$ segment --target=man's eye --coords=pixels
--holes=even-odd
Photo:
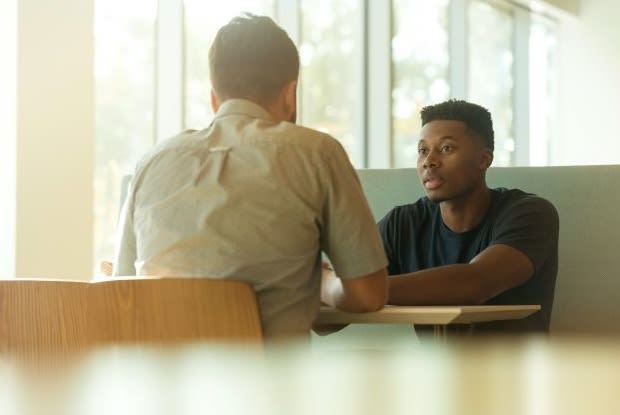
[[[449,152],[453,150],[452,146],[448,145],[445,145],[440,148],[440,151],[443,153]]]
[[[423,156],[427,154],[428,152],[429,151],[425,148],[418,148],[418,154],[421,156]]]

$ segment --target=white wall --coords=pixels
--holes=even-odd
[[[558,128],[551,154],[552,163],[561,165],[584,164],[620,164],[620,26],[617,21],[620,16],[620,0],[581,0],[577,19],[567,17],[560,26],[559,75],[558,91],[559,95]]]
[[[93,167],[94,149],[93,0],[19,0],[17,13],[18,17],[17,143],[16,196],[16,251],[15,276],[68,277],[89,278],[92,269],[93,245]]]

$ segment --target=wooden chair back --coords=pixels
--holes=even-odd
[[[21,354],[71,353],[113,344],[145,344],[166,345],[198,342],[256,344],[261,345],[263,340],[260,317],[255,292],[249,284],[237,281],[196,278],[132,278],[128,279],[111,279],[93,282],[23,279],[0,280],[0,353]]]

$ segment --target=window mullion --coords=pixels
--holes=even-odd
[[[300,45],[301,37],[300,4],[300,0],[275,0],[275,18],[279,25],[286,30],[289,35],[296,45]]]
[[[367,102],[365,114],[367,134],[366,155],[366,167],[375,168],[387,168],[393,166],[392,153],[392,119],[391,115],[392,101],[391,97],[392,89],[392,67],[391,48],[392,26],[392,1],[377,1],[367,0],[366,5],[367,42],[366,49],[366,55],[367,75],[365,79],[366,98]]]
[[[451,0],[449,8],[449,49],[450,63],[449,67],[450,87],[450,96],[454,98],[466,99],[468,94],[468,49],[467,9],[469,0]]]
[[[521,8],[515,8],[515,26],[513,75],[514,79],[513,96],[513,129],[515,140],[515,164],[521,166],[526,166],[530,164],[529,122],[530,124],[529,109],[529,36],[530,19],[529,12]]]
[[[159,141],[178,133],[183,129],[184,121],[184,75],[185,69],[184,36],[184,12],[182,0],[158,0],[158,9],[157,14],[155,52],[156,56],[155,63],[155,127],[154,131],[155,141]]]

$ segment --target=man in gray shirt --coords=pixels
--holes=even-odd
[[[298,51],[288,35],[268,17],[245,15],[235,18],[219,30],[209,52],[212,89],[211,102],[215,117],[211,125],[203,131],[187,131],[158,145],[139,162],[121,217],[119,240],[114,263],[114,275],[190,276],[241,280],[251,282],[257,291],[265,336],[271,338],[307,335],[319,309],[320,301],[343,310],[358,312],[378,310],[385,304],[387,286],[386,271],[387,262],[381,240],[356,174],[341,145],[329,135],[296,125],[296,92],[299,69]],[[339,277],[327,272],[321,279],[321,251],[328,256]]]

